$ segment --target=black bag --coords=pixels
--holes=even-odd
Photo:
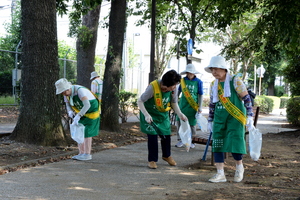
[[[250,90],[252,89],[248,89],[248,93],[250,97],[252,105],[253,107],[254,105],[254,100],[256,96],[257,95]]]

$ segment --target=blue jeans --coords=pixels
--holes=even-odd
[[[158,136],[156,135],[149,135],[148,133],[148,143],[147,141],[148,147],[148,162],[154,161],[155,162],[159,161],[158,160]],[[170,135],[165,135],[163,139],[161,139],[162,157],[166,157],[166,158],[170,156],[171,154],[171,139]]]
[[[224,157],[225,157],[223,152],[214,152],[214,159],[216,163],[224,163]],[[232,154],[233,158],[237,161],[242,160],[243,156],[243,154],[233,153]]]

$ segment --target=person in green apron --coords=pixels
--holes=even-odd
[[[210,63],[205,69],[205,71],[212,74],[215,78],[210,87],[210,98],[208,124],[208,130],[212,132],[213,143],[212,144],[212,151],[214,155],[217,171],[217,173],[208,181],[213,182],[227,182],[224,172],[224,153],[227,152],[231,153],[236,162],[236,170],[233,182],[239,182],[243,180],[244,169],[242,159],[244,154],[246,154],[245,133],[245,124],[250,131],[254,127],[253,122],[253,116],[251,99],[248,93],[245,85],[239,77],[230,74],[226,64],[225,59],[221,56],[215,56],[211,58]]]
[[[103,82],[100,78],[100,77],[96,71],[93,71],[91,74],[90,80],[92,81],[91,84],[91,90],[98,98],[101,103],[102,94],[103,86]]]
[[[191,128],[192,133],[191,136],[197,135],[196,134],[196,122],[197,124],[196,116],[196,112],[200,113],[202,112],[203,90],[203,82],[198,78],[197,78],[195,74],[199,74],[199,72],[194,68],[196,67],[192,64],[188,64],[183,72],[180,73],[180,75],[186,75],[186,77],[182,78],[180,82],[180,85],[178,89],[178,94],[179,96],[182,91],[182,93],[181,97],[179,101],[179,105],[180,109],[182,112],[188,119],[189,124]],[[184,145],[181,140],[179,133],[180,124],[180,120],[178,118],[177,120],[177,137],[178,143],[174,146],[177,147],[183,147]],[[191,148],[195,148],[195,144],[192,143],[190,147]]]
[[[170,70],[163,75],[161,80],[155,80],[147,87],[146,91],[142,94],[138,100],[138,106],[140,110],[140,127],[142,132],[147,134],[148,140],[147,144],[148,146],[148,167],[152,169],[156,169],[157,165],[156,164],[158,160],[158,134],[161,139],[162,159],[172,166],[177,165],[171,155],[171,126],[170,122],[169,111],[172,107],[178,116],[183,120],[187,120],[186,116],[180,111],[178,104],[178,97],[177,95],[178,91],[176,85],[179,84],[181,77],[175,70]]]
[[[92,142],[92,137],[99,135],[100,119],[99,115],[100,113],[100,105],[99,101],[95,95],[91,91],[84,87],[79,85],[72,85],[66,78],[62,78],[55,82],[56,90],[56,94],[61,94],[64,96],[64,100],[66,104],[67,111],[70,118],[73,118],[73,124],[79,125],[79,123],[85,125],[84,134],[84,141],[82,144],[78,144],[79,154],[72,157],[72,159],[81,160],[92,160],[91,150]]]

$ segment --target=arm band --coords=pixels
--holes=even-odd
[[[91,105],[90,104],[89,100],[87,99],[82,101],[83,102],[83,106],[79,113],[78,113],[81,118],[89,109]]]
[[[146,116],[150,116],[146,109],[144,105],[144,103],[141,99],[140,97],[137,102],[138,106],[140,110],[144,115],[146,118]]]
[[[198,105],[200,110],[202,111],[203,97],[203,95],[199,95],[198,93]]]
[[[251,99],[249,94],[245,95],[243,98],[242,96],[243,103],[244,101],[244,105],[246,108],[247,116],[253,116],[253,111],[252,106]]]
[[[214,120],[214,113],[215,107],[215,103],[210,103],[209,106],[209,112],[208,121],[211,122]]]
[[[178,103],[171,103],[171,105],[173,109],[178,116],[181,116],[182,114],[182,113],[178,105]]]

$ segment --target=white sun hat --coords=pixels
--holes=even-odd
[[[94,78],[99,76],[97,72],[95,71],[94,70],[91,74],[91,76],[90,80],[92,80]]]
[[[63,78],[59,79],[59,80],[55,82],[56,90],[56,94],[60,94],[65,91],[71,88],[72,86],[72,85],[67,79]]]
[[[227,71],[229,70],[226,63],[225,58],[221,56],[215,56],[213,57],[212,57],[208,66],[204,68],[206,72],[211,73],[212,73],[210,68],[215,67],[213,68],[217,68],[226,69]]]
[[[180,75],[183,75],[187,73],[188,72],[194,74],[198,74],[200,73],[196,70],[194,65],[193,64],[189,64],[185,67],[187,68],[182,72],[181,71]]]

